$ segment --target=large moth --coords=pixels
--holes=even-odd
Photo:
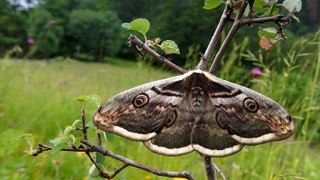
[[[239,151],[246,145],[253,145],[273,141],[283,140],[293,134],[294,128],[293,122],[289,114],[282,106],[265,96],[248,88],[227,81],[216,77],[205,71],[199,70],[195,70],[181,75],[141,85],[123,92],[115,96],[99,108],[93,119],[93,121],[98,128],[104,131],[113,133],[134,140],[143,142],[147,148],[154,152],[165,155],[181,155],[191,152],[195,150],[204,155],[217,157],[230,155]]]

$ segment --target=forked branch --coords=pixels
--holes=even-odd
[[[184,178],[190,180],[194,180],[194,179],[189,172],[180,172],[164,171],[160,170],[144,165],[132,160],[117,154],[103,147],[101,144],[100,134],[97,134],[98,143],[97,145],[89,142],[86,127],[86,117],[85,112],[82,108],[81,112],[82,124],[82,128],[77,129],[82,131],[82,138],[81,143],[84,144],[77,147],[71,144],[71,147],[61,149],[61,151],[74,152],[85,152],[90,160],[95,166],[98,171],[100,176],[104,178],[111,179],[115,177],[119,173],[126,168],[130,166],[146,171],[159,176],[170,177],[175,177]],[[98,152],[105,156],[107,156],[122,162],[124,164],[117,168],[112,172],[105,172],[98,164],[90,154],[94,152]],[[33,151],[31,155],[36,156],[46,151],[53,150],[53,147],[43,144],[39,144],[38,149]]]
[[[203,70],[207,70],[207,67],[208,61],[212,53],[218,42],[224,27],[230,17],[230,16],[232,12],[232,8],[228,7],[230,6],[225,6],[225,8],[223,12],[219,22],[215,31],[209,43],[205,52],[201,57],[199,64],[197,68]]]
[[[293,17],[293,12],[289,12],[287,16],[279,15],[272,16],[268,17],[258,18],[254,18],[252,15],[254,14],[252,10],[252,5],[253,7],[254,0],[243,0],[242,3],[238,13],[235,19],[229,20],[233,21],[233,24],[229,32],[217,53],[213,61],[209,70],[210,73],[215,74],[218,69],[223,56],[225,53],[227,48],[234,37],[239,28],[244,25],[257,24],[272,22],[276,23],[278,26],[278,31],[280,35],[284,38],[285,38],[285,36],[282,31],[283,27],[291,21]],[[249,3],[250,7],[250,14],[249,18],[243,18],[243,15]]]
[[[232,39],[233,39],[241,24],[239,22],[240,18],[241,19],[248,4],[249,0],[243,0],[241,6],[237,15],[229,32],[221,46],[216,55],[213,61],[209,70],[210,73],[215,74],[219,66],[223,56]]]
[[[186,73],[187,71],[184,69],[178,66],[167,59],[156,52],[148,46],[141,41],[135,36],[134,35],[130,35],[128,39],[128,41],[129,45],[135,48],[136,48],[137,52],[138,50],[140,54],[141,53],[144,51],[151,55],[153,57],[157,60],[163,63],[174,70],[182,74]]]

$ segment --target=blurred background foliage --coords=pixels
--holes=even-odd
[[[47,142],[59,135],[63,134],[63,130],[79,117],[80,106],[72,98],[87,94],[99,94],[105,100],[122,91],[146,82],[177,75],[171,72],[166,72],[157,67],[162,66],[147,56],[143,62],[140,56],[126,44],[130,32],[121,28],[121,22],[127,22],[140,17],[147,18],[151,23],[151,28],[147,35],[151,39],[158,38],[175,40],[180,47],[181,55],[168,56],[172,61],[188,69],[193,69],[199,60],[199,52],[204,52],[221,15],[221,8],[210,11],[203,10],[204,0],[21,0],[0,0],[0,123],[0,160],[7,163],[0,163],[0,174],[3,179],[39,179],[44,177],[51,179],[78,179],[87,177],[90,164],[83,154],[72,155],[64,153],[57,155],[43,154],[35,159],[23,153],[28,147],[21,135],[25,133],[34,133],[35,142]],[[295,140],[278,143],[270,143],[253,147],[248,147],[235,155],[214,160],[230,179],[316,179],[320,177],[319,167],[320,123],[320,61],[319,0],[304,0],[302,12],[298,13],[301,23],[292,22],[285,31],[288,39],[276,44],[270,53],[260,49],[258,43],[257,26],[245,26],[240,29],[224,57],[218,76],[227,80],[249,87],[270,97],[284,106],[293,116],[296,126]],[[203,179],[204,175],[201,158],[195,153],[173,158],[153,154],[140,144],[109,134],[107,147],[116,152],[145,164],[161,169],[193,172],[197,179]],[[122,173],[118,179],[150,179],[150,174],[133,168]],[[261,68],[262,74],[255,78],[249,71],[255,67]],[[111,169],[116,166],[109,160],[107,166]],[[224,31],[221,41],[228,32]],[[95,136],[93,129],[90,135]]]
[[[181,51],[181,55],[172,57],[177,64],[181,65],[185,65],[188,54],[196,48],[203,53],[218,22],[223,7],[209,11],[202,8],[205,3],[201,0],[136,0],[132,1],[122,0],[0,0],[0,56],[3,56],[14,47],[19,46],[24,51],[13,55],[20,57],[43,59],[57,56],[70,57],[86,61],[102,61],[105,56],[115,56],[127,59],[131,59],[136,55],[126,47],[126,39],[130,32],[123,30],[120,26],[122,22],[129,22],[136,18],[143,17],[148,19],[151,23],[151,29],[148,34],[149,38],[153,39],[159,37],[162,39],[171,39],[177,42]],[[319,28],[319,2],[316,0],[305,0],[303,6],[303,11],[297,15],[301,18],[301,23],[291,23],[287,31],[289,45],[302,35],[312,37],[312,34]],[[247,47],[255,53],[258,52],[257,46],[258,42],[258,38],[256,34],[257,26],[247,27],[242,27],[235,40],[241,41],[246,36],[250,36],[250,42]],[[35,43],[28,43],[28,39],[33,39]]]

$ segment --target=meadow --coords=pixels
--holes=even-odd
[[[79,96],[96,94],[102,97],[102,102],[122,91],[140,84],[178,74],[159,68],[153,67],[140,61],[134,62],[117,59],[106,59],[107,63],[86,63],[64,58],[56,58],[48,60],[26,60],[0,59],[0,157],[1,164],[0,171],[1,179],[91,179],[96,177],[88,177],[88,172],[91,164],[88,158],[82,153],[61,152],[53,154],[49,152],[33,157],[23,152],[29,147],[22,135],[31,132],[35,138],[35,142],[40,142],[48,144],[50,140],[62,135],[64,129],[80,117],[81,104],[73,99]],[[229,59],[222,66],[218,76],[226,79],[252,88],[270,97],[286,107],[293,116],[297,129],[294,138],[281,142],[276,142],[255,146],[247,146],[240,152],[231,156],[213,159],[224,173],[228,179],[262,180],[281,179],[316,179],[320,177],[319,132],[319,102],[320,98],[319,87],[320,56],[319,50],[310,52],[309,48],[315,49],[319,48],[319,33],[315,41],[299,39],[283,56],[269,63],[267,56],[255,55],[243,50],[242,46],[233,45],[233,51],[229,55]],[[177,157],[168,157],[155,154],[147,150],[142,143],[132,141],[113,135],[108,135],[104,146],[119,154],[139,162],[162,170],[179,171],[190,171],[196,179],[206,179],[202,159],[196,152]],[[131,167],[120,173],[115,179],[165,179]],[[239,53],[249,61],[263,69],[263,75],[257,78],[252,77],[247,69],[243,67],[243,63],[239,63]],[[106,158],[106,166],[110,169],[120,164],[114,160]]]

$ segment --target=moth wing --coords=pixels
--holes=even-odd
[[[144,143],[147,148],[156,153],[166,155],[180,155],[188,153],[194,150],[191,144],[190,134],[192,130],[192,123],[187,123],[192,121],[186,121],[187,119],[191,117],[189,115],[185,113],[181,113],[181,111],[179,111],[179,107],[177,107],[177,114],[176,119],[170,127],[166,127],[162,130],[160,134],[159,134],[153,138],[145,142]]]
[[[243,86],[220,79],[216,77],[212,76],[212,83],[219,84],[230,90],[223,93],[210,92],[211,100],[216,112],[216,120],[221,126],[227,130],[230,136],[242,144],[246,144],[250,145],[259,144],[271,141],[275,141],[284,139],[293,134],[294,128],[293,122],[288,112],[279,104],[267,97],[257,92]]]
[[[116,134],[133,140],[146,141],[160,133],[165,126],[168,119],[172,114],[176,105],[181,101],[181,97],[180,92],[175,90],[175,88],[179,88],[179,82],[185,77],[183,75],[173,77],[149,83],[141,85],[123,92],[117,95],[112,98],[99,108],[93,119],[94,124],[100,129],[107,132],[111,132]],[[166,92],[165,94],[159,94],[159,90]],[[140,96],[141,98],[137,100]]]
[[[202,154],[209,156],[215,157],[219,157],[226,156],[233,154],[241,150],[243,146],[239,142],[232,138],[226,129],[222,129],[216,121],[214,117],[215,113],[206,113],[200,120],[194,128],[192,135],[191,133],[192,139],[192,145],[194,149]]]

